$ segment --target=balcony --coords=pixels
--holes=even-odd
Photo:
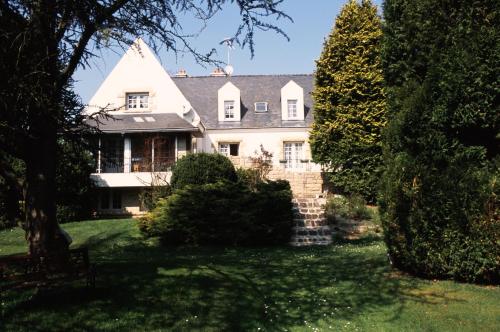
[[[190,150],[190,136],[183,134],[176,134],[154,133],[150,134],[144,133],[139,134],[119,135],[105,135],[99,138],[99,150],[96,156],[96,171],[91,176],[98,187],[141,187],[148,186],[155,182],[159,182],[163,183],[170,180],[170,171],[173,164],[175,163],[177,154],[184,154]]]
[[[171,170],[171,166],[175,163],[175,158],[171,157],[156,157],[152,163],[151,158],[143,157],[135,157],[131,159],[130,164],[130,168],[124,163],[123,158],[108,158],[100,161],[100,168],[96,168],[96,173],[113,173],[156,172],[166,172]]]

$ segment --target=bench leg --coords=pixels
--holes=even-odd
[[[96,269],[94,265],[92,265],[89,270],[89,272],[87,276],[87,287],[92,287],[90,288],[95,289],[96,279]]]

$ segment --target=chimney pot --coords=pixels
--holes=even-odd
[[[210,75],[210,76],[215,77],[222,77],[226,76],[226,73],[220,68],[215,68]]]
[[[188,77],[186,70],[182,69],[180,69],[175,75],[175,77],[181,77],[183,78]]]

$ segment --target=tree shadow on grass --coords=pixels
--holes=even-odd
[[[353,243],[339,243],[328,247],[237,249],[209,248],[162,248],[137,238],[123,238],[124,234],[113,234],[107,238],[89,241],[100,264],[97,289],[93,290],[70,287],[53,292],[39,294],[15,306],[4,317],[8,329],[21,326],[27,330],[162,330],[189,331],[195,330],[214,331],[282,330],[330,319],[349,319],[388,307],[395,308],[392,319],[396,319],[409,299],[431,304],[451,300],[440,294],[419,294],[417,279],[392,275],[380,240],[364,240]],[[19,317],[19,312],[28,313]]]

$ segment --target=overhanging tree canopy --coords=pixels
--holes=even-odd
[[[256,29],[272,30],[286,37],[283,31],[273,24],[269,19],[290,18],[278,8],[283,0],[48,0],[31,1],[18,0],[0,0],[0,75],[5,83],[0,95],[0,175],[14,186],[24,185],[26,191],[27,233],[30,253],[35,255],[64,252],[68,244],[56,221],[55,200],[55,180],[57,139],[62,135],[68,138],[79,136],[81,105],[71,90],[71,77],[78,66],[87,64],[96,49],[113,45],[128,46],[138,36],[143,36],[156,51],[162,46],[171,51],[186,50],[199,61],[213,61],[213,50],[203,54],[194,48],[179,21],[180,16],[189,15],[203,23],[207,21],[226,6],[237,6],[242,20],[233,37],[243,47],[248,45],[252,54],[254,50],[253,36]],[[11,156],[24,161],[26,168],[25,183],[21,184],[8,163]]]

